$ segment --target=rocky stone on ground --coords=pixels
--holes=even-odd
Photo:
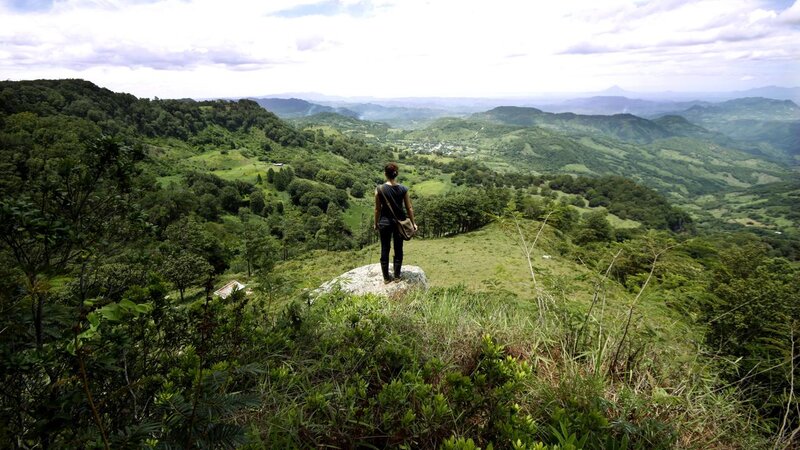
[[[400,280],[385,284],[382,276],[380,264],[372,264],[353,269],[323,284],[311,293],[314,298],[324,293],[331,292],[338,285],[342,291],[357,295],[372,294],[394,298],[401,296],[413,289],[428,289],[428,283],[424,272],[419,266],[403,266]]]

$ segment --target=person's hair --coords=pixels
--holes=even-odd
[[[387,178],[391,180],[395,179],[398,175],[398,171],[399,169],[396,163],[389,163],[384,167],[384,172]]]

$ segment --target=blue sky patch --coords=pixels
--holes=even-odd
[[[36,12],[47,11],[53,6],[54,0],[8,0],[6,3],[9,8],[15,11],[22,12]]]

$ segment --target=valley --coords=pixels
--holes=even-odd
[[[298,125],[307,129],[326,129],[379,144],[388,145],[412,155],[428,155],[434,158],[461,158],[479,162],[499,171],[526,170],[536,174],[569,173],[575,175],[617,175],[631,178],[657,190],[674,202],[685,207],[701,221],[720,221],[787,233],[796,232],[798,223],[787,208],[749,208],[736,193],[753,188],[762,192],[781,192],[782,203],[791,206],[796,203],[796,190],[786,186],[798,177],[797,165],[791,162],[791,152],[781,153],[767,141],[736,141],[735,137],[708,130],[678,115],[668,115],[652,120],[627,115],[611,116],[584,116],[572,114],[549,114],[535,108],[496,108],[467,118],[447,118],[437,120],[420,129],[407,131],[391,127],[385,124],[332,115],[316,115],[294,120]],[[785,102],[749,101],[763,108],[750,113],[754,117],[759,116],[769,124],[781,117],[786,126],[799,123],[797,115]],[[711,198],[732,200],[732,206],[709,210],[707,206]],[[734,100],[721,104],[716,110],[741,108]],[[752,210],[754,217],[747,218],[746,210]],[[740,116],[733,113],[731,121],[736,122]]]

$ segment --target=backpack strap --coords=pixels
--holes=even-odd
[[[381,193],[395,220],[396,221],[398,221],[397,217],[391,205],[391,203],[383,190],[384,184],[379,185],[379,190]]]

